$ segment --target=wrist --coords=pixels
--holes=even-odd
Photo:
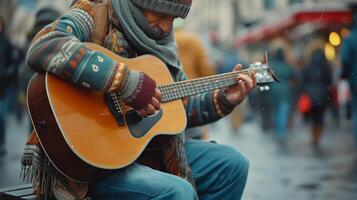
[[[125,84],[125,81],[127,77],[129,74],[128,66],[124,63],[118,63],[117,66],[117,68],[112,79],[111,84],[110,84],[108,89],[107,92],[116,92],[120,91],[121,87]]]
[[[147,74],[140,72],[134,71],[130,71],[129,75],[124,87],[120,93],[118,93],[122,99],[123,99],[126,104],[137,110],[145,108],[150,102],[155,93],[156,85],[155,81],[148,76]]]
[[[227,92],[226,89],[221,89],[220,92],[220,96],[221,102],[225,107],[230,108],[230,109],[235,107],[239,104],[240,104],[241,101],[233,101],[233,100]]]

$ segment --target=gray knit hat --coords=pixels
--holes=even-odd
[[[171,15],[177,17],[185,18],[187,15],[190,9],[192,2],[192,0],[130,0],[138,6],[145,9],[153,11],[160,12]]]

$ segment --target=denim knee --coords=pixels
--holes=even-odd
[[[156,197],[159,199],[164,199],[181,200],[185,199],[186,200],[193,200],[197,199],[197,195],[195,190],[191,184],[185,180],[180,178],[178,179],[176,179],[175,182],[171,182],[166,185],[160,192]]]
[[[225,165],[224,163],[226,174],[229,176],[226,178],[231,179],[242,179],[242,181],[246,179],[248,174],[249,166],[249,162],[247,158],[246,158],[241,154],[237,151],[231,147],[226,147],[229,149],[225,150],[229,152],[228,154],[227,152],[225,159],[224,158],[225,163]]]

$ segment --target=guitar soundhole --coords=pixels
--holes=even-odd
[[[141,118],[141,120],[138,120],[134,119],[133,121],[133,113],[129,112],[126,113],[125,117],[127,124],[129,130],[131,135],[136,138],[140,138],[146,135],[150,130],[162,117],[163,113],[162,109],[154,115],[147,117]]]

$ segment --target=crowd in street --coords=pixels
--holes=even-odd
[[[272,132],[276,135],[276,139],[284,143],[288,135],[292,120],[296,114],[300,115],[310,124],[311,142],[312,146],[318,146],[320,139],[323,135],[324,129],[324,120],[326,113],[331,113],[337,124],[349,123],[353,121],[355,127],[357,123],[356,108],[357,91],[356,78],[357,63],[355,54],[357,44],[353,38],[357,37],[357,23],[351,25],[350,35],[344,39],[340,54],[341,62],[330,62],[325,58],[323,46],[316,45],[310,48],[308,56],[301,62],[292,63],[287,57],[288,47],[280,46],[269,49],[269,63],[280,79],[280,83],[272,84],[269,91],[261,91],[256,90],[250,95],[248,100],[232,112],[231,121],[232,130],[238,131],[242,123],[253,118],[260,123],[264,133]],[[5,136],[6,126],[6,118],[9,113],[13,113],[18,119],[27,114],[26,105],[26,90],[27,84],[33,74],[27,67],[25,61],[26,52],[32,39],[39,30],[60,16],[60,12],[51,8],[44,8],[37,12],[32,30],[27,33],[26,42],[21,46],[12,43],[11,37],[7,31],[6,23],[0,17],[0,106],[0,156],[5,154],[4,144],[6,140]],[[201,52],[194,56],[182,55],[185,69],[190,78],[195,78],[220,73],[230,72],[238,62],[249,68],[249,61],[240,58],[239,49],[220,41],[212,33],[209,41],[202,45],[198,35],[183,31],[181,22],[177,22],[177,33],[179,50],[184,54],[189,54],[187,50],[193,46],[197,46],[196,52]],[[357,132],[355,138],[357,145]]]
[[[349,34],[342,37],[342,43],[334,60],[329,60],[326,55],[325,43],[313,42],[304,49],[304,53],[299,52],[300,57],[293,54],[289,54],[292,50],[289,45],[283,45],[270,42],[266,58],[263,54],[256,60],[248,59],[241,54],[241,50],[230,41],[220,41],[213,32],[204,34],[210,35],[209,40],[203,41],[199,34],[185,30],[181,21],[176,20],[174,24],[176,42],[180,61],[185,72],[190,79],[230,72],[241,67],[244,69],[251,66],[250,64],[257,61],[267,62],[279,79],[279,83],[273,83],[268,86],[269,90],[262,90],[254,89],[242,103],[240,98],[232,103],[226,99],[226,90],[219,94],[222,105],[226,106],[227,114],[231,112],[229,121],[232,133],[239,135],[244,123],[254,122],[260,126],[262,135],[273,134],[277,146],[285,146],[293,129],[295,117],[299,116],[309,129],[310,137],[309,146],[313,149],[318,149],[326,131],[326,115],[330,116],[336,124],[337,130],[350,123],[354,134],[346,135],[355,141],[356,152],[350,152],[357,155],[357,37],[357,12],[353,13],[353,21],[349,28]],[[33,28],[25,33],[26,37],[22,43],[14,40],[8,30],[9,23],[0,17],[0,160],[8,154],[6,133],[8,129],[7,124],[8,116],[12,115],[20,122],[25,118],[29,127],[26,131],[30,134],[32,130],[31,123],[28,118],[26,102],[26,88],[34,72],[29,69],[26,62],[26,56],[32,40],[40,30],[60,17],[62,12],[50,7],[45,7],[35,11]],[[211,115],[207,110],[201,111],[193,108],[188,116],[193,118],[188,123],[194,127],[187,130],[186,135],[196,139],[206,140],[212,132],[203,127],[196,128],[195,124],[207,124],[205,123],[193,123],[205,118],[200,116]],[[214,106],[210,98],[199,98],[196,102],[206,101],[211,106],[209,111],[223,115],[218,104]],[[244,173],[248,174],[248,160],[241,159],[245,166]],[[190,149],[192,154],[196,155],[198,147]],[[245,182],[237,185],[242,192]],[[189,107],[190,109],[200,103],[192,103]],[[248,79],[252,80],[251,89],[255,79]],[[166,26],[168,32],[173,31]],[[38,58],[32,54],[30,58]],[[213,99],[218,97],[212,93]],[[36,61],[31,64],[36,67]],[[223,189],[218,193],[225,193]],[[316,33],[316,38],[321,36]],[[210,121],[216,121],[215,117]],[[228,147],[230,152],[233,148]],[[40,47],[31,49],[41,49]]]

